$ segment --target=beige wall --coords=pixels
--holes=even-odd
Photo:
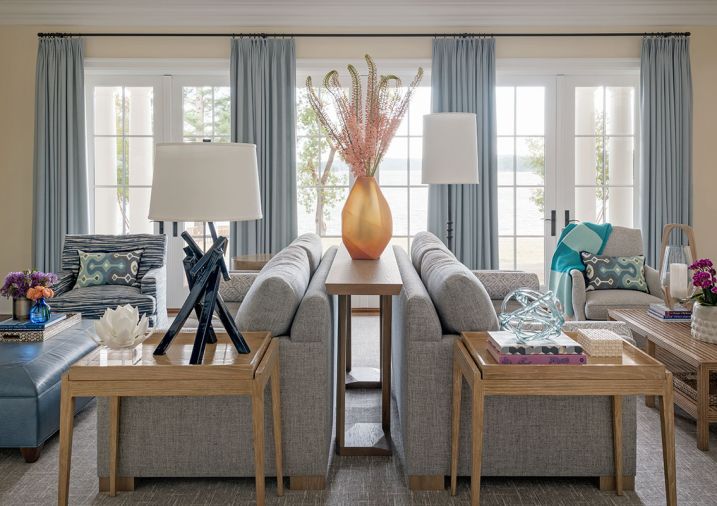
[[[32,176],[34,117],[34,74],[38,31],[93,31],[90,27],[75,29],[70,27],[4,26],[0,28],[0,153],[0,231],[3,235],[0,250],[0,276],[8,271],[27,268],[31,263]],[[694,219],[700,255],[717,257],[717,235],[712,220],[715,213],[710,203],[717,187],[717,175],[713,163],[715,149],[713,118],[717,118],[717,99],[714,92],[714,84],[717,80],[717,27],[673,27],[692,31],[691,49],[694,90]],[[639,57],[640,38],[530,38],[500,38],[497,45],[498,58],[576,58],[583,57],[616,58]],[[86,57],[213,58],[229,57],[229,44],[225,38],[88,38],[86,45]],[[430,58],[431,48],[430,39],[300,39],[297,43],[297,58],[357,58],[368,52],[377,58]],[[233,27],[214,31],[239,32],[239,28]],[[0,311],[8,308],[6,301],[0,299]],[[455,31],[481,31],[476,26]],[[525,31],[506,27],[504,31]],[[187,32],[207,30],[187,28]]]

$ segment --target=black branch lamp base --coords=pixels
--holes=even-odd
[[[185,257],[183,262],[190,292],[175,319],[155,350],[153,355],[163,355],[192,312],[198,317],[199,323],[190,359],[190,364],[201,364],[206,344],[217,343],[216,333],[212,325],[212,317],[215,312],[238,353],[245,354],[251,352],[219,293],[221,279],[229,280],[229,274],[223,257],[228,243],[227,237],[217,236],[214,224],[210,222],[209,226],[214,244],[204,253],[186,231],[181,234],[187,245],[184,249]]]

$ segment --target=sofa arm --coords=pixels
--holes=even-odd
[[[659,272],[655,269],[651,267],[646,265],[645,268],[645,276],[648,288],[650,294],[660,298],[664,298],[663,290],[661,285]]]
[[[572,280],[572,301],[575,320],[586,320],[585,310],[586,296],[585,294],[586,288],[584,276],[582,271],[573,268],[570,272]]]
[[[540,289],[538,276],[536,274],[523,271],[480,270],[473,270],[474,274],[484,286],[488,294],[491,299],[503,299],[512,291],[519,288],[528,288],[536,291]]]
[[[156,309],[156,313],[154,321],[154,327],[161,328],[168,326],[168,321],[166,299],[166,266],[162,266],[161,268],[151,269],[143,276],[140,282],[140,291],[142,294],[149,295],[155,298]]]
[[[52,288],[56,296],[63,294],[71,290],[75,283],[75,273],[68,271],[64,271],[58,274],[58,282],[53,285]]]
[[[220,286],[219,293],[225,302],[241,303],[258,275],[260,271],[230,271],[230,280],[228,281],[222,279]]]

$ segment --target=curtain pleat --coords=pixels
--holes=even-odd
[[[231,40],[231,58],[230,67],[232,141],[256,144],[263,218],[259,220],[231,223],[231,250],[233,255],[277,252],[290,243],[297,235],[295,144],[296,113],[295,108],[296,65],[294,40],[286,38],[280,39],[250,37]]]
[[[498,269],[497,164],[497,151],[495,93],[496,75],[494,38],[438,38],[433,41],[432,80],[432,112],[468,112],[477,114],[477,128],[480,184],[470,185],[452,185],[452,214],[454,225],[454,252],[459,260],[471,269]],[[428,229],[446,242],[446,224],[448,220],[448,185],[429,185]]]
[[[89,189],[86,162],[85,139],[84,81],[83,40],[76,38],[57,38],[49,37],[39,39],[36,69],[35,133],[34,158],[33,268],[45,271],[59,271],[63,240],[66,234],[89,233]]]
[[[646,259],[649,265],[658,265],[663,226],[670,223],[692,224],[692,86],[689,51],[689,37],[645,37],[642,42],[641,63],[641,216]]]

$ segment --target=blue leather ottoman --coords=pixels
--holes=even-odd
[[[0,447],[20,448],[23,456],[27,462],[33,462],[37,460],[44,444],[59,428],[60,395],[61,377],[73,363],[94,349],[97,345],[84,330],[93,324],[87,321],[82,322],[41,343],[14,343],[0,342]],[[91,399],[77,399],[76,412],[80,411]]]

